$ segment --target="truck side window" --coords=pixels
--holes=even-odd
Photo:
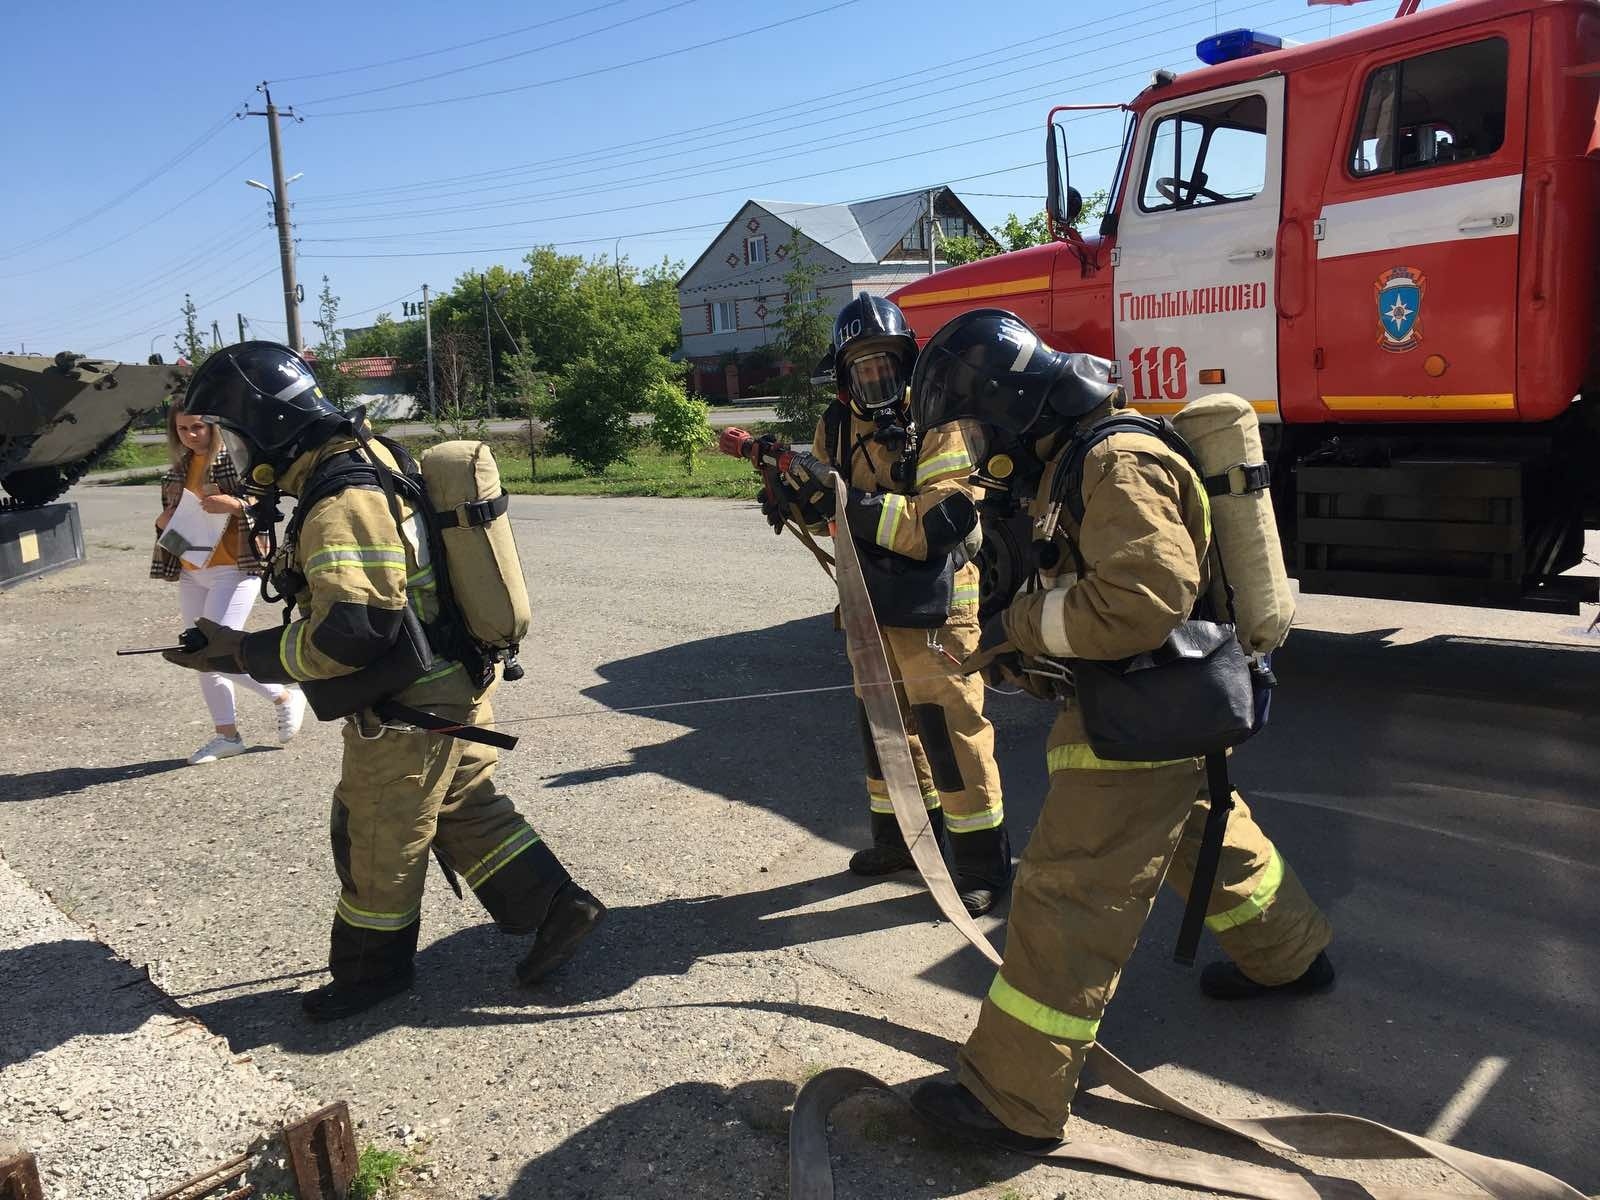
[[[1149,141],[1140,206],[1146,212],[1195,209],[1251,199],[1264,188],[1267,164],[1267,103],[1261,95],[1244,95],[1162,117],[1155,126]]]
[[[1426,54],[1377,68],[1368,78],[1349,164],[1351,174],[1360,177],[1478,159],[1493,154],[1504,142],[1507,89],[1508,45],[1502,38],[1490,38]]]

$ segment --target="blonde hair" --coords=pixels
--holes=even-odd
[[[170,462],[175,469],[182,470],[189,454],[193,453],[180,439],[177,432],[177,419],[184,414],[181,403],[181,396],[175,395],[170,403],[166,423],[166,434]],[[211,447],[207,457],[214,457],[220,444],[215,429],[208,425],[211,432]]]

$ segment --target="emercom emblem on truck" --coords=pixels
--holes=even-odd
[[[1414,349],[1422,340],[1420,309],[1426,286],[1424,273],[1416,268],[1396,267],[1385,272],[1374,285],[1379,321],[1379,345],[1388,352],[1404,352]]]

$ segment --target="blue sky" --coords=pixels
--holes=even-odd
[[[0,351],[68,349],[142,362],[152,347],[170,356],[185,291],[231,341],[241,312],[258,338],[284,336],[276,247],[265,193],[247,188],[246,177],[271,182],[265,121],[231,114],[263,105],[255,84],[270,79],[275,102],[305,115],[282,126],[292,205],[307,338],[324,273],[341,299],[341,324],[359,325],[417,295],[495,262],[514,266],[528,246],[551,243],[584,255],[621,253],[635,262],[694,259],[745,198],[838,202],[949,182],[987,223],[1042,206],[1043,117],[1052,103],[1128,99],[1156,66],[1190,70],[1197,38],[1242,24],[1309,41],[1390,17],[1390,0],[1312,9],[1301,0],[1133,0],[1126,4],[1014,0],[1002,7],[942,0],[903,5],[874,0],[568,0],[367,6],[284,2],[273,5],[65,4],[20,9],[6,21],[12,54],[0,79],[10,186],[0,192]],[[1091,115],[1070,125],[1075,184],[1086,190],[1105,182],[1114,164],[1118,117]]]

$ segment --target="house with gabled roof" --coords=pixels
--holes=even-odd
[[[790,268],[789,249],[797,230],[805,235],[808,259],[820,267],[816,289],[832,313],[861,290],[883,295],[929,272],[929,188],[852,203],[817,204],[748,199],[677,283],[683,332],[683,356],[694,364],[693,391],[727,399],[750,393],[781,368],[773,359],[762,373],[740,359],[773,344],[777,336],[776,323],[787,296],[785,277]],[[971,237],[993,244],[995,240],[950,188],[932,188],[934,270],[945,265],[938,251],[942,238]]]

